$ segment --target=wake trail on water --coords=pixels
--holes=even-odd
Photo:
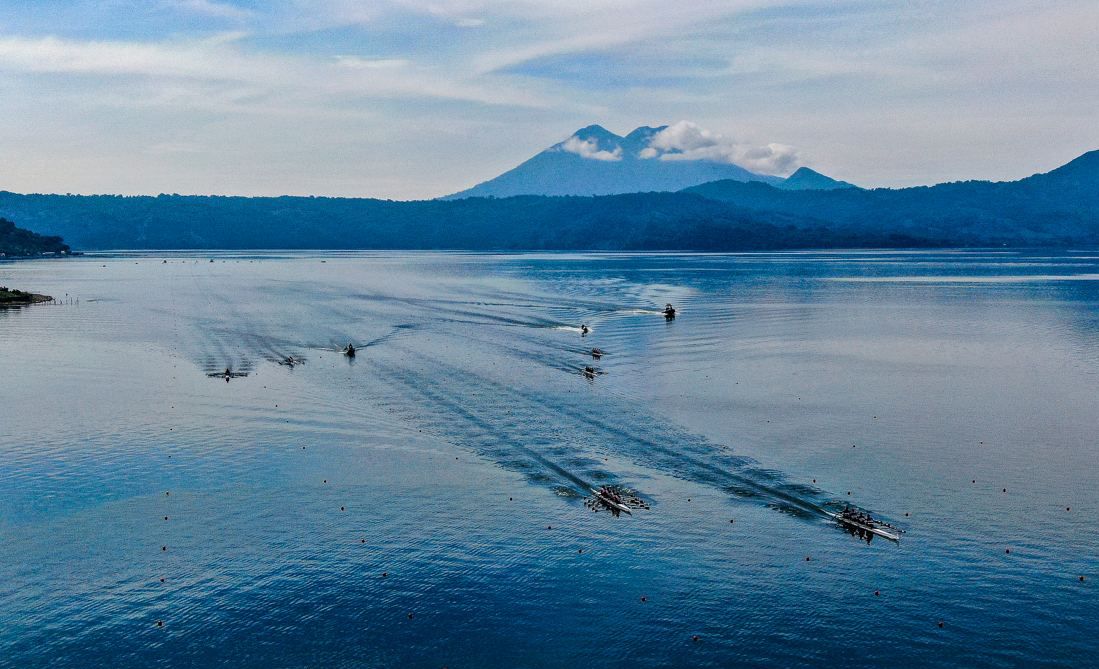
[[[420,420],[436,433],[539,482],[579,486],[586,495],[592,486],[590,481],[622,483],[621,477],[607,470],[593,452],[627,458],[635,464],[696,483],[714,486],[738,498],[758,500],[782,511],[800,516],[826,516],[822,494],[814,488],[786,481],[782,473],[761,468],[753,459],[728,453],[728,449],[617,401],[593,409],[560,393],[531,391],[514,384],[502,384],[474,371],[457,367],[410,347],[402,352],[421,361],[421,369],[374,362],[378,377],[398,389],[400,396],[412,401],[410,406],[391,405],[414,421]]]
[[[209,374],[226,369],[248,373],[257,359],[278,363],[305,350],[340,350],[349,340],[367,353],[358,361],[370,370],[348,389],[409,422],[569,497],[585,497],[600,484],[629,485],[623,462],[718,489],[735,498],[756,501],[792,515],[825,517],[831,503],[820,489],[788,480],[786,476],[658,416],[624,394],[601,388],[596,396],[577,385],[577,374],[591,361],[588,347],[602,337],[575,338],[580,321],[607,326],[613,347],[625,351],[640,344],[636,337],[661,337],[666,325],[646,329],[663,312],[632,299],[630,283],[615,286],[626,294],[570,300],[536,292],[527,293],[477,286],[459,297],[386,294],[313,283],[280,286],[278,300],[296,309],[297,323],[284,322],[276,313],[249,304],[231,289],[192,267],[192,277],[207,309],[193,321],[198,357]],[[699,322],[693,335],[704,348],[723,324]],[[625,370],[637,364],[636,356],[627,352],[620,363]],[[359,402],[334,403],[354,412]],[[658,353],[670,345],[655,339]]]

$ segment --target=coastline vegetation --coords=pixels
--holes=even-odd
[[[48,302],[54,299],[50,296],[27,292],[17,289],[10,289],[4,286],[0,286],[0,307],[15,306],[20,306],[44,302]]]
[[[13,222],[4,218],[0,218],[0,258],[6,258],[51,255],[65,256],[71,253],[70,247],[64,243],[60,236],[53,236],[43,235],[24,229],[15,226]]]
[[[18,194],[0,191],[0,213],[35,229],[57,233],[86,249],[371,249],[460,250],[745,251],[818,248],[979,247],[1091,247],[1099,243],[1099,151],[1092,151],[1053,171],[1012,182],[961,182],[902,189],[785,190],[760,182],[715,181],[678,192],[651,192],[591,197],[530,195],[402,202],[385,200],[323,197],[138,196]]]

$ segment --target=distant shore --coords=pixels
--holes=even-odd
[[[46,295],[26,292],[16,289],[9,289],[5,287],[0,287],[0,307],[13,306],[21,306],[52,301],[53,297]]]

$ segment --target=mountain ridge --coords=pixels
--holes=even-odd
[[[690,186],[720,179],[780,183],[783,178],[754,172],[733,163],[705,160],[666,159],[662,156],[642,157],[642,152],[649,148],[651,139],[669,126],[639,126],[622,137],[595,123],[579,129],[567,138],[546,148],[513,168],[470,188],[439,198],[449,200],[477,197],[507,197],[517,195],[605,195],[641,192],[674,192]]]
[[[1089,152],[1054,170],[1011,182],[968,181],[902,189],[784,190],[765,183],[720,180],[672,193],[664,192],[595,196],[524,196],[402,202],[372,199],[294,197],[24,195],[0,191],[0,215],[38,232],[62,235],[72,247],[86,249],[350,249],[557,250],[658,250],[731,251],[806,248],[1049,246],[1054,247],[1099,246],[1099,151]]]
[[[830,190],[859,187],[844,181],[837,180],[822,174],[808,167],[802,166],[776,186],[784,190]]]

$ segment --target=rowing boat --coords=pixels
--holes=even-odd
[[[839,513],[829,513],[833,518],[842,525],[850,528],[854,528],[877,535],[892,541],[899,541],[899,534],[895,533],[872,524],[845,517]]]
[[[621,511],[632,516],[632,513],[629,507],[623,503],[618,502],[602,491],[592,488],[592,493],[604,504],[613,510]]]

